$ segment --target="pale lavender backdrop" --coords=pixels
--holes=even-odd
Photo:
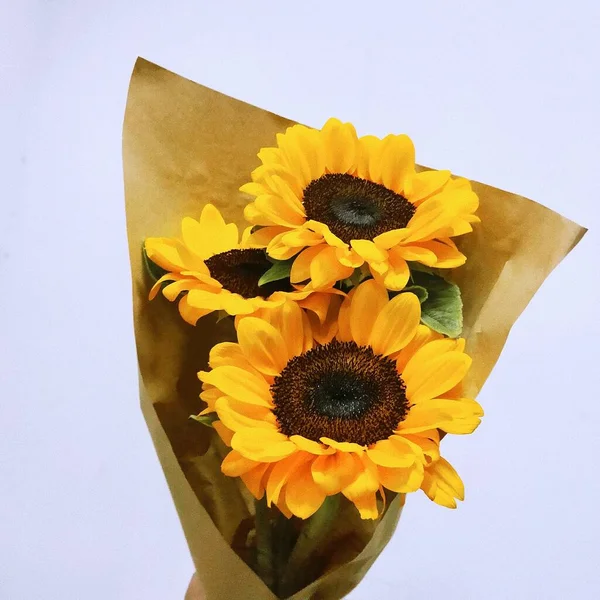
[[[479,399],[486,409],[485,421],[474,436],[444,440],[445,452],[467,482],[467,501],[455,512],[444,510],[418,494],[410,498],[397,535],[350,600],[425,600],[441,594],[448,600],[600,598],[598,435],[599,405],[598,236],[599,82],[599,4],[594,0],[495,1],[239,2],[78,0],[4,1],[0,8],[0,170],[0,334],[0,599],[9,600],[182,600],[192,566],[171,500],[137,404],[137,373],[132,330],[121,167],[121,125],[130,71],[138,54],[215,89],[317,127],[331,114],[356,122],[360,133],[408,132],[417,144],[419,162],[452,171],[534,198],[593,230],[545,285],[515,327],[504,353]]]

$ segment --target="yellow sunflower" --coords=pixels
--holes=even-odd
[[[287,299],[303,302],[324,321],[332,295],[338,290],[331,290],[327,293],[313,293],[311,289],[300,290],[290,286],[288,280],[276,281],[259,286],[259,279],[272,265],[261,248],[250,241],[250,227],[244,232],[240,241],[236,223],[226,223],[217,208],[208,203],[203,210],[199,221],[189,217],[183,218],[181,239],[169,238],[149,238],[145,240],[145,250],[149,259],[167,272],[153,286],[150,293],[151,301],[161,289],[165,297],[171,301],[179,300],[178,304],[180,313],[184,320],[193,325],[203,316],[213,311],[221,310],[231,315],[251,314],[260,309],[278,306]]]
[[[327,334],[316,341],[308,315],[295,303],[289,301],[261,315],[237,319],[238,343],[218,343],[210,353],[209,370],[198,373],[204,387],[201,396],[209,406],[200,414],[217,413],[214,425],[224,442],[232,448],[222,463],[223,474],[241,477],[256,499],[265,496],[269,505],[276,504],[284,514],[307,518],[319,508],[326,496],[342,493],[355,504],[363,518],[375,519],[379,513],[377,496],[384,488],[404,494],[422,488],[433,501],[453,508],[464,493],[461,479],[439,453],[440,432],[459,434],[471,433],[478,425],[483,412],[477,401],[462,397],[461,382],[472,362],[464,352],[464,340],[443,339],[420,323],[420,303],[415,295],[405,292],[389,300],[387,290],[373,279],[360,284],[343,302]]]
[[[277,136],[277,148],[263,148],[258,155],[262,163],[252,174],[252,182],[242,186],[241,190],[257,198],[245,208],[245,217],[251,224],[263,226],[254,236],[267,246],[269,255],[277,259],[287,259],[297,255],[292,271],[292,282],[310,281],[315,288],[331,286],[332,282],[349,277],[355,268],[365,265],[390,290],[402,290],[409,278],[408,261],[416,261],[435,268],[452,268],[462,265],[466,259],[450,238],[472,231],[472,223],[480,221],[474,214],[478,207],[478,199],[467,179],[452,178],[449,171],[416,172],[414,145],[407,135],[390,135],[382,139],[372,136],[358,137],[352,124],[330,119],[320,131],[296,124]]]

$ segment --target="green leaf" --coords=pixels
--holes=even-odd
[[[418,298],[422,305],[428,298],[429,294],[426,288],[418,285],[411,285],[406,287],[402,291],[403,293],[408,292],[415,294]]]
[[[412,274],[416,272],[431,274],[436,274],[432,268],[417,262],[412,262],[412,261],[408,263],[411,274],[411,279],[413,279]]]
[[[215,413],[211,413],[204,415],[190,415],[189,418],[199,423],[208,427],[212,427],[214,421],[218,420],[218,415]]]
[[[225,319],[229,318],[231,315],[224,310],[219,310],[217,313],[217,320],[216,322],[218,323]]]
[[[414,286],[425,288],[428,295],[421,305],[421,322],[436,331],[452,338],[460,336],[463,326],[462,310],[463,306],[460,291],[457,285],[447,281],[440,276],[422,271],[416,271],[411,273]]]
[[[362,268],[358,267],[354,271],[351,276],[341,281],[343,289],[347,289],[348,290],[357,286],[371,274],[365,272]]]
[[[160,279],[164,275],[169,272],[152,261],[148,256],[144,247],[142,250],[143,254],[143,262],[146,270],[153,282],[154,283]]]
[[[271,282],[289,278],[294,258],[284,261],[274,261],[272,266],[262,275],[258,282],[259,287],[265,285]]]
[[[306,576],[310,570],[311,558],[313,562],[318,549],[323,547],[332,533],[333,524],[339,514],[341,505],[340,494],[326,497],[319,509],[310,517],[302,522],[302,527],[294,548],[288,560],[281,583],[280,597],[287,598],[306,585]]]

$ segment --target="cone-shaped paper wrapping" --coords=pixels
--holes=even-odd
[[[241,558],[249,520],[253,514],[253,502],[239,481],[220,474],[221,453],[212,430],[187,419],[202,408],[196,371],[206,368],[208,352],[216,342],[234,338],[228,319],[217,323],[215,317],[204,317],[195,328],[183,323],[175,306],[161,297],[148,303],[149,282],[142,263],[142,244],[146,237],[178,236],[183,216],[199,217],[203,205],[212,201],[227,219],[243,225],[242,211],[249,198],[238,190],[258,164],[257,151],[262,147],[275,145],[275,136],[293,122],[213,91],[139,58],[131,80],[124,125],[123,150],[127,222],[133,283],[134,322],[139,363],[142,408],[173,497],[198,574],[210,600],[264,600],[276,598]],[[547,275],[580,239],[585,230],[533,201],[475,182],[474,187],[479,196],[481,224],[476,225],[475,232],[458,239],[469,260],[453,274],[463,293],[465,333],[468,350],[475,360],[468,384],[470,393],[477,394],[498,358],[509,330]],[[362,578],[394,533],[404,500],[397,495],[378,524],[351,519],[356,533],[340,544],[346,552],[334,557],[327,573],[292,598],[336,600],[348,593]]]

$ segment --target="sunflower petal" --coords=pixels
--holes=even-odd
[[[358,494],[349,499],[351,500],[359,512],[362,519],[365,520],[376,520],[379,516],[377,501],[377,492],[368,492],[358,495]]]
[[[381,183],[387,188],[397,193],[404,192],[405,184],[406,180],[414,173],[415,163],[415,149],[412,140],[406,135],[390,135],[383,139],[381,157]]]
[[[290,511],[299,518],[306,519],[313,515],[320,507],[325,499],[326,495],[320,487],[314,482],[311,471],[310,463],[305,463],[298,468],[285,487],[285,502]]]
[[[416,211],[408,226],[410,233],[405,242],[427,241],[437,237],[449,237],[449,235],[460,235],[473,230],[467,221],[459,218],[463,215],[467,215],[478,209],[478,197],[474,192],[466,191],[458,191],[450,192],[442,191],[442,192],[426,200],[418,206]],[[457,229],[448,234],[443,233],[449,228]]]
[[[326,172],[326,148],[322,142],[320,132],[313,130],[308,130],[305,134],[306,139],[305,146],[305,150],[308,156],[308,160],[310,168],[310,174],[311,180],[315,180],[321,177]]]
[[[267,247],[267,254],[272,258],[283,261],[288,260],[295,256],[303,249],[302,247],[290,246],[284,242],[284,239],[289,230],[286,229],[286,231],[274,237],[269,243]]]
[[[451,221],[453,216],[448,205],[445,203],[444,199],[441,195],[430,198],[417,207],[417,209],[406,227],[410,231],[403,241],[407,243],[421,241],[431,236],[435,237],[435,233],[448,225]]]
[[[330,287],[338,281],[347,278],[353,273],[353,269],[340,264],[336,256],[336,249],[327,245],[313,258],[310,264],[310,276],[312,284],[315,289],[320,289]]]
[[[282,162],[279,164],[273,163],[266,165],[261,165],[252,171],[251,176],[253,181],[263,183],[271,175],[276,174],[285,180],[288,185],[296,195],[297,197],[301,197],[305,185],[300,179],[296,170],[292,169],[285,164],[285,159],[281,158]],[[260,157],[262,151],[258,153]]]
[[[456,499],[464,500],[464,485],[460,477],[451,465],[443,457],[439,460],[430,465],[426,469],[421,488],[432,501],[449,508],[456,508]]]
[[[264,227],[279,226],[278,222],[275,222],[268,216],[261,211],[258,207],[255,200],[247,204],[244,208],[243,214],[246,221],[251,224]]]
[[[459,218],[454,218],[449,220],[449,224],[438,229],[426,236],[422,234],[421,241],[429,241],[435,238],[446,238],[463,235],[472,232],[473,228],[470,220]]]
[[[279,174],[265,174],[264,183],[268,186],[269,190],[266,195],[272,195],[281,198],[289,208],[302,217],[306,217],[304,207],[301,201],[289,185],[287,181],[283,179]]]
[[[184,242],[189,249],[204,260],[215,254],[237,248],[239,234],[237,226],[234,222],[226,225],[217,209],[208,203],[203,210],[200,222],[186,216],[182,221],[182,235]]]
[[[434,266],[437,262],[437,256],[433,251],[427,248],[418,246],[417,243],[413,245],[403,246],[398,246],[390,250],[390,255],[403,259],[405,261],[410,261],[419,262],[428,266]]]
[[[407,434],[416,434],[430,430],[438,425],[446,422],[451,418],[446,414],[438,411],[422,410],[418,410],[414,405],[406,417],[399,425],[396,433],[404,435]]]
[[[220,294],[223,309],[230,315],[244,315],[252,313],[257,309],[252,299],[248,299],[234,293],[230,293],[225,290]]]
[[[225,445],[229,447],[231,446],[231,440],[233,436],[234,432],[232,431],[219,421],[215,421],[212,425],[215,430]]]
[[[450,171],[444,170],[437,171],[433,170],[421,172],[412,177],[410,189],[406,191],[408,199],[414,204],[418,204],[429,197],[441,190],[450,178]]]
[[[427,343],[436,340],[441,339],[443,336],[424,325],[419,325],[413,339],[395,356],[398,372],[402,374],[408,362],[417,351]]]
[[[290,281],[293,283],[300,283],[310,279],[310,273],[311,263],[320,252],[325,249],[325,246],[321,245],[307,248],[301,252],[293,262],[290,274]]]
[[[365,346],[369,344],[371,335],[378,316],[383,310],[388,303],[388,294],[386,289],[374,280],[372,279],[364,282],[357,286],[352,298],[349,313],[349,322],[352,339],[360,346]]]
[[[314,246],[323,242],[323,236],[316,232],[310,230],[306,228],[296,229],[287,232],[281,237],[281,243],[290,247],[301,248],[309,246]]]
[[[182,221],[182,225],[181,225],[183,241],[190,250],[199,256],[204,260],[212,256],[215,252],[210,246],[210,238],[206,239],[203,235],[203,231],[199,222],[190,217],[185,217]]]
[[[329,304],[327,314],[324,322],[320,323],[314,313],[308,313],[309,320],[311,321],[311,327],[314,339],[320,344],[327,344],[338,334],[338,320],[339,308],[342,302],[343,298],[336,294],[328,294],[329,298]]]
[[[222,342],[212,347],[209,354],[209,365],[213,368],[229,365],[230,366],[237,366],[244,368],[249,365],[249,364],[239,344],[231,342]]]
[[[230,342],[222,342],[217,344],[210,350],[208,363],[212,369],[222,366],[232,366],[244,369],[260,379],[264,377],[253,367],[244,354],[239,344]]]
[[[270,418],[272,414],[269,409],[252,406],[254,409],[252,416],[245,415],[243,410],[236,410],[236,403],[227,397],[223,396],[216,401],[215,408],[221,422],[229,429],[234,432],[247,428],[277,430],[274,418]],[[243,407],[244,403],[237,405]]]
[[[175,301],[178,297],[180,293],[187,291],[191,288],[203,285],[201,283],[192,279],[186,278],[182,278],[184,279],[179,279],[165,286],[162,291],[164,296],[171,302]]]
[[[331,303],[332,295],[325,293],[313,293],[300,302],[301,307],[304,309],[314,313],[317,317],[320,323],[324,323]]]
[[[238,429],[235,433],[231,441],[232,447],[246,457],[259,462],[276,462],[298,451],[297,446],[284,435],[273,429],[257,429],[252,427],[244,429]]]
[[[338,260],[342,265],[350,267],[355,268],[362,266],[365,262],[363,258],[354,250],[352,248],[338,247],[336,250],[336,256]]]
[[[329,438],[325,437],[321,437],[320,440],[323,443],[339,451],[344,452],[353,452],[363,454],[366,448],[358,444],[350,442],[338,442]]]
[[[262,164],[266,166],[277,166],[283,164],[284,160],[281,150],[279,148],[271,147],[265,147],[260,150],[257,155]]]
[[[307,439],[302,436],[298,435],[294,435],[290,437],[290,440],[294,442],[300,450],[316,455],[327,455],[335,453],[335,449],[315,441]]]
[[[415,451],[416,449],[415,445],[407,443],[398,436],[392,436],[390,439],[380,440],[367,450],[368,456],[376,465],[395,468],[398,467],[408,467],[421,459],[419,453]]]
[[[272,465],[268,463],[263,463],[256,466],[256,467],[240,476],[242,480],[252,495],[259,500],[264,496],[266,479],[270,470]]]
[[[247,458],[243,456],[235,450],[231,450],[225,457],[221,465],[221,471],[226,475],[230,477],[237,477],[251,470],[261,463]]]
[[[303,332],[304,334],[302,342],[303,344],[302,352],[306,352],[314,347],[315,343],[314,337],[312,333],[312,328],[310,322],[309,316],[306,312],[302,311],[303,327]]]
[[[239,191],[255,197],[268,193],[269,191],[268,187],[260,183],[254,181],[245,184],[240,187]]]
[[[386,262],[388,255],[387,251],[380,248],[373,242],[369,240],[351,240],[351,246],[359,256],[369,263],[376,263]]]
[[[422,449],[423,453],[426,458],[428,463],[432,462],[440,458],[439,442],[440,435],[438,429],[434,429],[412,434],[401,434],[404,439],[416,444]]]
[[[281,460],[274,465],[268,476],[266,487],[266,496],[268,506],[278,503],[282,489],[289,479],[293,477],[297,469],[304,463],[312,459],[311,455],[304,452],[296,452],[290,456]]]
[[[388,264],[388,270],[384,273],[383,282],[386,288],[391,290],[398,291],[402,290],[407,284],[410,277],[410,271],[407,262],[399,253],[394,251],[396,249],[392,249],[389,251]]]
[[[396,296],[385,305],[378,315],[369,338],[369,342],[375,353],[387,356],[399,351],[409,343],[416,334],[420,319],[420,302],[414,294],[404,293]]]
[[[303,174],[307,183],[320,177],[325,173],[326,149],[322,142],[320,132],[303,126],[295,126],[294,131],[296,138],[296,144],[298,148],[302,153],[305,167]]]
[[[369,180],[375,181],[371,173],[370,167],[371,163],[377,164],[381,150],[382,140],[372,135],[367,135],[358,139],[358,151],[356,175],[361,178]]]
[[[202,317],[212,312],[212,309],[207,309],[192,307],[189,303],[189,294],[187,294],[181,298],[178,304],[178,309],[181,316],[188,324],[195,326],[198,320]]]
[[[251,233],[245,240],[244,246],[254,248],[265,248],[277,237],[282,236],[290,231],[289,228],[281,226],[265,226],[267,227],[262,227]]]
[[[365,494],[357,495],[352,498],[349,498],[357,509],[360,514],[360,519],[369,519],[374,520],[379,518],[379,511],[377,507],[377,492],[366,492]]]
[[[402,372],[404,378],[408,379],[412,378],[415,372],[419,370],[421,366],[450,352],[463,352],[465,347],[465,340],[462,338],[452,339],[454,338],[443,338],[443,336],[438,336],[434,333],[431,333],[428,340],[425,340],[408,361]]]
[[[398,245],[400,243],[410,234],[410,230],[403,228],[401,229],[396,229],[385,232],[375,237],[372,241],[380,248],[386,250]]]
[[[267,375],[276,376],[283,370],[288,360],[288,353],[285,342],[281,334],[272,325],[261,319],[253,317],[248,317],[241,320],[237,328],[238,342],[248,360],[257,369]]]
[[[182,277],[178,274],[174,273],[167,273],[161,277],[155,282],[150,291],[148,299],[151,301],[155,298],[161,289],[162,285],[167,282],[180,281],[187,279]]]
[[[176,239],[164,238],[147,238],[144,242],[144,248],[149,259],[165,270],[176,273],[187,270],[193,270],[208,274],[208,270],[201,257],[194,254],[187,249],[183,243]]]
[[[323,168],[323,157],[318,148],[314,134],[306,127],[298,124],[288,128],[284,134],[278,134],[277,139],[278,145],[281,151],[284,161],[288,168],[294,174],[303,189],[313,178],[313,173],[316,173]]]
[[[478,426],[483,415],[483,409],[475,400],[466,399],[435,399],[422,402],[413,406],[405,419],[399,424],[398,432],[402,434],[407,433],[417,433],[431,429],[439,429],[454,434],[465,434],[472,433]]]
[[[376,519],[378,515],[376,496],[377,491],[379,490],[380,484],[377,472],[377,467],[368,457],[362,457],[363,466],[363,470],[351,484],[341,491],[348,499],[354,503],[363,519]]]
[[[419,368],[420,365],[442,356],[450,351],[463,352],[465,347],[465,340],[462,338],[444,338],[432,332],[427,343],[423,343],[414,354],[414,361],[409,362],[403,372],[403,375],[408,378],[412,377],[414,370]]]
[[[223,299],[224,295],[221,294],[219,289],[208,289],[192,289],[186,296],[188,305],[193,308],[206,309],[211,311],[223,309]]]
[[[230,250],[238,246],[239,232],[236,223],[226,224],[218,209],[213,204],[207,204],[203,209],[199,220],[198,227],[193,226],[187,231],[190,241],[194,238],[199,237],[201,241],[197,243],[199,249],[202,248],[211,255]],[[186,230],[185,222],[189,226],[191,220],[186,218],[182,224],[182,230],[184,241],[188,244],[186,237]],[[203,254],[199,253],[203,258]]]
[[[462,265],[466,262],[466,256],[460,252],[454,243],[448,237],[441,240],[432,240],[414,244],[432,253],[435,257],[435,261],[432,266],[439,268],[455,268]],[[407,258],[406,260],[412,260]]]
[[[285,491],[284,489],[284,493],[280,494],[279,500],[276,504],[276,505],[279,510],[287,519],[291,519],[293,516],[292,512],[290,511],[285,502]]]
[[[327,495],[333,495],[338,493],[351,484],[357,477],[363,468],[362,461],[354,454],[350,453],[336,452],[335,454],[318,456],[312,463],[312,475],[315,482]]]
[[[222,390],[224,394],[241,401],[271,408],[273,405],[268,383],[252,374],[240,368],[232,366],[220,366],[208,372],[200,372],[199,377],[204,383],[208,383]]]
[[[219,389],[205,383],[199,397],[207,404],[207,407],[199,413],[199,416],[210,414],[215,412],[216,401],[224,395]]]
[[[422,462],[415,462],[412,466],[404,468],[391,468],[382,466],[378,466],[378,476],[381,483],[384,487],[392,491],[400,493],[408,493],[417,491],[420,487],[424,476],[424,467]]]
[[[305,223],[305,227],[309,228],[310,230],[322,235],[325,241],[328,245],[333,246],[337,248],[348,248],[347,244],[344,242],[334,234],[331,231],[327,225],[318,221],[310,220]]]
[[[296,302],[292,301],[286,301],[280,305],[262,312],[260,316],[277,330],[283,339],[286,350],[285,361],[303,352],[303,348],[304,331],[305,325],[303,318],[303,312]]]
[[[410,361],[403,375],[406,386],[406,394],[411,403],[416,404],[422,401],[440,396],[453,387],[463,379],[470,367],[472,361],[469,356],[461,352],[449,352],[424,364],[420,364],[413,369],[410,364],[416,361],[416,355]],[[410,378],[405,374],[410,368]]]
[[[350,310],[352,303],[353,297],[357,288],[353,288],[343,302],[339,310],[338,319],[338,326],[337,339],[341,341],[353,341],[350,324]]]
[[[305,217],[298,213],[295,207],[291,205],[286,199],[279,196],[269,195],[259,196],[254,202],[254,205],[258,211],[267,217],[271,223],[287,227],[302,226],[305,221]]]
[[[353,125],[349,123],[343,123],[336,119],[331,117],[325,124],[322,130],[322,137],[324,140],[326,148],[326,164],[327,170],[331,173],[348,173],[354,171],[357,165],[358,153],[358,139]]]

